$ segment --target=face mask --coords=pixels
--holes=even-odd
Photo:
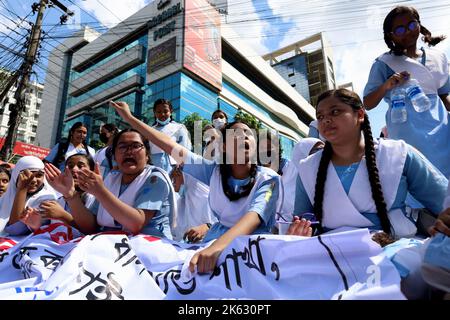
[[[225,125],[226,121],[225,119],[217,118],[213,120],[213,125],[216,129],[220,129],[221,127]]]
[[[101,142],[106,144],[108,142],[108,138],[106,134],[107,133],[100,133],[99,138]]]
[[[163,126],[167,124],[171,121],[170,117],[168,118],[164,121],[162,121],[158,119],[156,119],[156,122],[161,125],[163,125]]]
[[[249,183],[251,178],[250,177],[240,180],[242,179],[237,179],[230,177],[228,180],[228,185],[230,186],[234,193],[238,194],[239,193],[243,192],[242,187],[248,184]]]

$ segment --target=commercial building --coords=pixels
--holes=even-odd
[[[195,112],[209,120],[213,111],[219,108],[225,111],[231,119],[239,109],[254,115],[266,126],[279,132],[285,153],[289,154],[294,143],[301,137],[307,135],[309,122],[314,118],[315,109],[270,66],[250,48],[228,27],[222,25],[219,13],[205,0],[162,0],[153,2],[72,54],[70,73],[64,78],[69,82],[64,111],[64,125],[60,136],[65,136],[73,123],[82,121],[90,126],[90,140],[98,140],[98,129],[103,123],[112,122],[122,127],[126,126],[108,105],[108,100],[124,100],[131,106],[133,113],[151,125],[154,121],[152,108],[155,100],[162,98],[171,100],[174,108],[176,122]]]
[[[33,144],[35,143],[37,128],[38,130],[38,121],[42,102],[42,98],[44,87],[42,84],[35,82],[30,82],[26,90],[25,107],[25,111],[22,115],[22,120],[20,123],[17,134],[17,140],[21,142]],[[9,105],[16,103],[14,96],[17,88],[16,85],[12,86],[4,100],[4,103],[0,105],[0,137],[5,137],[7,133],[9,126],[8,124],[10,111],[9,110]]]
[[[315,107],[319,94],[325,91],[336,88],[336,81],[331,47],[324,34],[321,32],[267,54],[262,58],[270,62],[270,64],[282,77]]]
[[[63,129],[65,112],[67,105],[68,92],[73,54],[91,41],[98,37],[101,34],[87,26],[62,42],[51,51],[48,57],[48,66],[46,71],[45,86],[42,98],[43,103],[41,104],[39,121],[40,125],[38,126],[35,144],[48,148],[52,146],[61,139],[61,133]]]

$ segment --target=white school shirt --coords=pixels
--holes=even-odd
[[[368,227],[373,226],[372,222],[361,214],[361,212],[377,212],[372,196],[367,170],[366,161],[363,157],[358,167],[348,194],[347,195],[332,163],[328,165],[327,177],[324,191],[322,224],[325,228],[334,229],[345,226],[356,227]],[[388,211],[388,216],[396,238],[415,236],[417,229],[413,222],[406,217],[401,209],[391,209],[394,202],[406,159],[407,147],[403,141],[386,140],[382,139],[378,141],[374,141],[377,165],[379,169],[379,177]],[[318,168],[323,151],[320,151],[300,162],[299,167],[299,174],[311,203],[314,203],[315,189]]]

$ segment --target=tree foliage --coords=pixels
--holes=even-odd
[[[185,117],[182,121],[182,122],[186,127],[190,135],[191,142],[194,149],[195,151],[194,138],[194,133],[195,125],[201,125],[201,130],[199,131],[203,132],[203,127],[204,129],[205,125],[209,124],[209,121],[201,116],[197,113],[193,113]],[[198,140],[202,142],[202,139]]]
[[[235,114],[234,119],[243,121],[247,123],[252,127],[257,130],[261,129],[262,127],[262,125],[261,121],[257,119],[254,115],[247,113],[240,109],[239,109],[237,113]]]

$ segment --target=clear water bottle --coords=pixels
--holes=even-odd
[[[404,88],[400,86],[392,89],[391,94],[391,119],[392,123],[403,123],[407,121],[406,100],[405,102],[406,97],[406,93]]]
[[[431,108],[431,103],[429,99],[425,94],[419,84],[417,80],[411,78],[406,84],[406,94],[410,100],[416,112],[422,112],[426,111]]]

